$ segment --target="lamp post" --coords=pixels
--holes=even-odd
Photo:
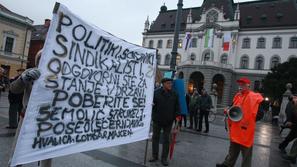
[[[174,37],[173,46],[171,54],[172,56],[171,55],[170,69],[172,72],[172,77],[174,77],[176,63],[176,59],[178,52],[177,53],[178,45],[179,38],[180,26],[180,21],[181,15],[183,4],[183,0],[179,0],[177,6],[178,7],[177,12],[175,24]]]

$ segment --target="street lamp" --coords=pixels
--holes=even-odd
[[[176,59],[178,53],[177,51],[179,38],[180,26],[180,21],[181,15],[183,4],[183,0],[179,0],[177,6],[178,7],[177,12],[176,19],[175,23],[174,36],[173,46],[171,54],[172,56],[171,55],[170,69],[172,72],[172,78],[173,78],[175,73]]]

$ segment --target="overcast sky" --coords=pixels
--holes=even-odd
[[[160,10],[160,7],[165,3],[168,9],[176,9],[178,0],[0,0],[0,3],[10,10],[21,15],[26,16],[33,20],[35,25],[43,23],[46,18],[52,19],[52,10],[56,1],[67,6],[72,11],[87,21],[94,24],[103,29],[121,38],[133,43],[141,45],[142,38],[142,34],[144,27],[144,23],[148,15],[150,21],[155,20]],[[183,0],[184,8],[201,6],[203,0]],[[250,1],[252,0],[234,0],[234,2],[239,2]]]

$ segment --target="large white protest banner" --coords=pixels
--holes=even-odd
[[[16,147],[10,165],[13,166],[89,150],[118,145],[143,140],[148,138],[150,124],[156,64],[156,50],[144,48],[127,42],[112,35],[94,26],[87,23],[72,13],[64,6],[57,3],[55,7],[53,16],[43,51],[39,66],[41,77],[34,83],[26,113],[17,141]]]

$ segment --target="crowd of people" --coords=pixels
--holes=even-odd
[[[242,154],[242,167],[251,167],[254,139],[254,135],[256,126],[256,122],[264,118],[265,112],[271,111],[271,119],[273,125],[278,125],[280,106],[279,102],[275,100],[270,104],[266,105],[267,101],[265,101],[261,94],[250,90],[250,79],[243,77],[237,81],[239,89],[237,94],[233,97],[233,102],[230,108],[226,108],[224,112],[227,117],[227,129],[229,133],[230,143],[229,151],[224,161],[215,165],[218,167],[233,167],[240,153]],[[213,105],[211,98],[203,88],[200,95],[195,88],[192,94],[186,95],[186,99],[189,113],[188,117],[180,112],[179,105],[178,96],[172,88],[172,79],[164,78],[162,81],[162,86],[156,89],[155,91],[153,103],[153,131],[152,158],[149,162],[156,162],[158,159],[159,143],[161,130],[163,133],[163,144],[161,162],[164,166],[168,166],[168,156],[170,135],[174,122],[180,121],[179,126],[182,126],[182,120],[184,123],[184,127],[201,132],[203,119],[205,119],[205,127],[204,134],[209,132],[208,114]],[[290,96],[285,112],[286,112],[287,121],[280,127],[292,129],[287,136],[279,145],[283,158],[292,162],[292,163],[296,163],[297,153],[297,140],[295,140],[289,152],[287,154],[285,150],[289,143],[297,138],[297,96]],[[235,106],[242,112],[242,117],[238,120],[229,115],[232,107]],[[187,126],[187,118],[189,121],[189,126]]]
[[[170,136],[172,132],[173,124],[178,124],[180,129],[183,121],[186,128],[201,132],[203,121],[205,121],[205,126],[204,133],[209,133],[209,128],[208,115],[213,106],[211,97],[204,88],[198,91],[195,88],[192,94],[187,94],[185,98],[189,115],[182,114],[180,108],[178,94],[173,90],[172,83],[173,80],[169,78],[163,78],[161,82],[162,86],[158,87],[154,93],[152,116],[153,126],[152,149],[152,158],[148,161],[155,162],[159,160],[159,143],[161,136],[163,141],[161,159],[161,163],[165,166],[169,166],[168,158],[170,143]],[[224,161],[216,165],[218,167],[230,167],[234,166],[241,151],[243,157],[242,162],[243,167],[251,167],[255,127],[257,120],[260,120],[263,116],[264,111],[261,111],[261,105],[263,101],[263,97],[260,93],[256,93],[250,90],[250,80],[246,78],[237,79],[239,90],[233,99],[232,106],[237,106],[241,110],[243,117],[239,120],[234,120],[227,116],[228,125],[227,128],[229,132],[230,144],[228,153]],[[39,78],[40,74],[39,70],[35,68],[25,70],[21,68],[17,70],[18,74],[7,82],[4,78],[4,70],[0,67],[0,86],[1,92],[4,88],[9,90],[8,99],[10,104],[9,111],[9,125],[5,128],[14,129],[18,127],[19,122],[24,115],[25,108],[28,101],[33,81]],[[279,145],[280,150],[284,159],[288,160],[292,163],[296,163],[297,153],[297,122],[297,96],[291,95],[285,111],[286,115],[286,122],[280,127],[285,128],[290,128],[290,132]],[[277,126],[280,107],[279,102],[275,101],[270,105],[272,116],[272,124]],[[293,141],[294,141],[289,152],[286,152],[286,147]],[[225,114],[228,115],[231,109],[225,108]],[[43,163],[51,164],[51,160],[46,160]],[[189,124],[186,123],[189,119]]]
[[[188,106],[189,115],[190,123],[189,127],[186,128],[191,129],[193,129],[199,131],[197,132],[201,132],[202,130],[203,118],[205,122],[205,130],[202,132],[207,133],[209,132],[209,125],[208,116],[210,111],[213,106],[211,97],[210,96],[205,89],[202,89],[201,92],[201,96],[199,93],[195,88],[192,94],[191,94],[189,99]]]

